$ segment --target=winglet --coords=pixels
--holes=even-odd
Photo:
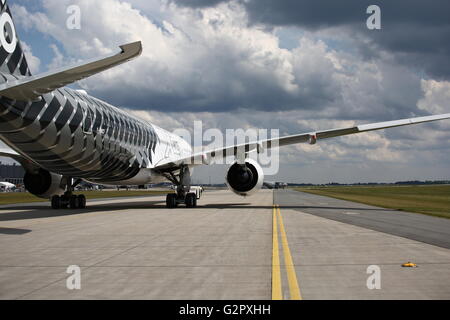
[[[142,53],[142,45],[141,41],[136,41],[136,42],[125,44],[120,46],[120,47],[122,50],[122,54],[124,54],[131,57],[128,59],[131,59],[138,56]]]

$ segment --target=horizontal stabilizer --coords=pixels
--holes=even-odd
[[[67,67],[54,71],[47,72],[34,76],[28,77],[15,81],[10,82],[0,85],[0,96],[4,96],[14,100],[26,101],[31,100],[38,100],[41,95],[48,93],[56,89],[85,78],[126,62],[142,53],[142,46],[140,41],[136,42],[120,46],[121,52],[101,58],[94,59],[71,67]]]

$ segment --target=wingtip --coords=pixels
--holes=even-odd
[[[134,42],[126,44],[120,46],[121,49],[123,54],[127,54],[131,57],[135,57],[140,55],[142,52],[142,43],[141,41],[137,41],[135,42]]]

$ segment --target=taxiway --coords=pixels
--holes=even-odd
[[[197,208],[166,209],[163,196],[114,199],[91,201],[85,210],[53,210],[43,203],[0,206],[0,299],[270,299],[277,297],[283,299],[297,298],[306,299],[450,299],[450,220],[411,213],[400,212],[367,206],[330,198],[286,190],[262,190],[252,197],[242,198],[225,191],[205,192]],[[78,265],[81,271],[81,290],[69,290],[66,286],[69,265]],[[379,266],[381,273],[381,289],[369,289],[367,268],[372,265]],[[417,263],[418,268],[402,268],[401,264],[410,261]],[[279,215],[274,205],[279,205]]]

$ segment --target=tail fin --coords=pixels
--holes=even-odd
[[[6,74],[12,74],[18,76],[31,76],[27,61],[18,38],[10,10],[5,0],[0,0],[0,4],[1,8],[0,13],[0,72]]]

